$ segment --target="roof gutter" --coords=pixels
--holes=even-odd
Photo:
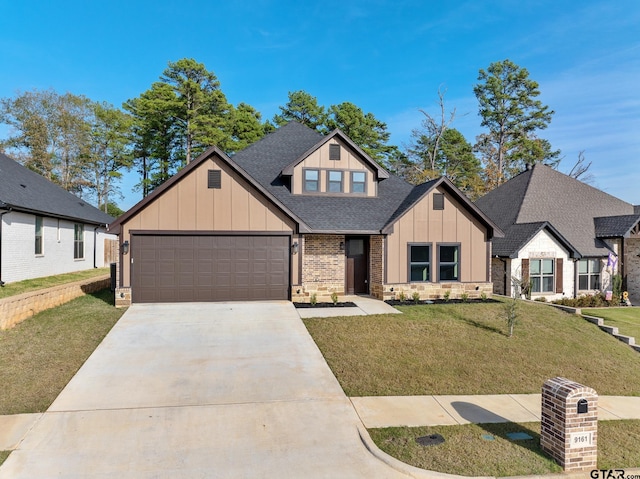
[[[0,287],[4,287],[5,283],[2,279],[2,236],[3,216],[8,213],[12,211],[12,208],[5,203],[1,202],[0,203],[0,259]]]

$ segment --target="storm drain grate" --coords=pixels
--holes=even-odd
[[[423,446],[432,446],[441,444],[445,442],[445,440],[443,436],[439,434],[431,434],[433,435],[424,436],[416,438],[417,443]]]
[[[534,438],[528,434],[524,432],[514,432],[512,433],[507,433],[507,437],[512,440],[514,441],[521,440],[529,440]]]

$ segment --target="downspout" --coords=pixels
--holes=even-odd
[[[13,210],[9,206],[6,210],[1,212],[0,215],[0,287],[4,287],[5,283],[2,279],[2,236],[3,216]],[[0,206],[1,207],[8,207],[4,204]]]
[[[93,254],[93,266],[95,270],[97,267],[97,229],[101,226],[99,225],[94,228],[94,235]]]

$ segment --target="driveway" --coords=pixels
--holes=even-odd
[[[263,302],[257,303],[173,304],[138,304],[129,309],[0,469],[0,478],[86,477],[93,478],[221,478],[292,477],[317,478],[407,477],[370,454],[359,439],[357,416],[290,302]]]

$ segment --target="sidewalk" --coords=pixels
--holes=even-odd
[[[379,428],[401,426],[417,427],[421,426],[454,425],[473,423],[530,422],[540,421],[541,394],[514,394],[512,395],[442,396],[353,397],[349,398],[366,428]],[[640,419],[640,397],[598,396],[598,420]]]

